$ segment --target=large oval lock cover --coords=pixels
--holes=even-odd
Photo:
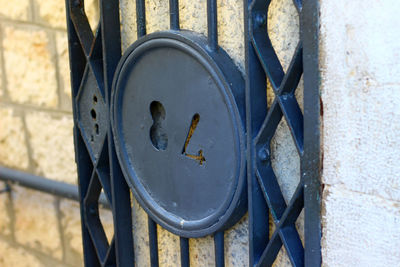
[[[207,46],[207,39],[203,36],[192,32],[184,31],[176,32],[170,31],[150,34],[140,39],[127,49],[120,61],[115,74],[112,95],[112,125],[117,155],[125,178],[137,200],[150,216],[163,227],[180,236],[191,237],[204,236],[230,227],[242,217],[247,207],[244,114],[244,82],[241,74],[227,54],[220,48],[212,52]]]

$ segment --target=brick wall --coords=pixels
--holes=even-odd
[[[17,2],[0,0],[0,165],[22,170],[56,180],[73,184],[77,183],[72,132],[73,121],[70,95],[68,53],[64,1],[22,0]],[[79,205],[75,202],[13,185],[10,193],[0,194],[0,266],[82,266],[82,252],[79,210]],[[98,13],[96,1],[85,1],[91,22],[94,26]],[[111,212],[102,210],[102,219],[109,236],[113,233]]]

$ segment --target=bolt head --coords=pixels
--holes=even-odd
[[[258,153],[258,156],[261,161],[263,161],[263,162],[268,160],[270,155],[269,150],[266,148],[264,147],[260,149]]]

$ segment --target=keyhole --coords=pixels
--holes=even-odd
[[[200,116],[197,112],[192,118],[192,119],[188,134],[186,139],[182,150],[182,154],[189,158],[193,159],[198,161],[200,165],[204,165],[203,164],[206,160],[203,154],[203,150],[200,149],[197,154],[198,155],[193,155],[186,152],[188,146],[194,132],[200,120]]]
[[[162,124],[165,119],[166,114],[165,110],[163,106],[160,102],[156,101],[153,101],[150,105],[150,111],[153,121],[153,123],[150,129],[150,138],[153,145],[153,146],[159,150],[164,150],[167,148],[168,142],[168,137]]]

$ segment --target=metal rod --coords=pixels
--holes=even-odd
[[[319,28],[320,24],[319,17],[319,0],[308,0],[303,2],[303,6],[300,19],[301,29],[301,37],[303,44],[303,51],[304,73],[303,72],[304,83],[304,153],[301,159],[301,172],[304,183],[304,219],[305,261],[305,266],[320,266],[322,261],[321,250],[321,197],[320,193],[321,187],[320,181],[321,173],[321,159],[320,118],[321,114],[320,97],[320,78],[321,76],[319,62]]]
[[[179,5],[178,0],[169,0],[170,18],[170,28],[173,30],[178,30],[180,29],[179,18]]]
[[[0,166],[0,180],[7,182],[15,183],[21,186],[29,188],[43,192],[55,195],[59,197],[67,198],[72,200],[79,201],[79,195],[77,186],[53,180],[27,173],[3,167]],[[99,203],[109,210],[110,206],[103,192],[99,198]]]
[[[180,246],[181,262],[181,266],[184,267],[188,267],[190,266],[189,253],[189,240],[188,238],[180,237]]]
[[[211,50],[217,50],[218,46],[218,34],[217,13],[217,4],[216,0],[207,0],[207,14],[208,34],[208,38],[209,46]]]
[[[137,37],[139,38],[145,35],[146,35],[146,19],[145,4],[145,0],[136,0],[136,7],[137,25]]]
[[[150,263],[151,267],[155,267],[159,266],[158,257],[158,251],[157,224],[149,217],[148,216],[148,221],[149,239],[150,259]]]
[[[225,266],[224,257],[224,232],[222,231],[215,233],[214,238],[215,259],[215,266],[218,267],[223,267]]]

